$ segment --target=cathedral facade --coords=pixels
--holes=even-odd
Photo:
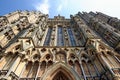
[[[120,20],[116,18],[107,15],[100,12],[95,12],[97,13],[92,12],[86,13],[88,12],[78,12],[78,13],[74,15],[70,15],[68,19],[63,16],[57,15],[59,16],[54,16],[54,18],[48,18],[48,15],[42,13],[38,11],[16,11],[3,16],[0,16],[0,80],[120,80]]]

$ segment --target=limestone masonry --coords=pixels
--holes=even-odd
[[[16,11],[3,16],[0,16],[0,80],[120,80],[120,20],[117,18],[109,16],[100,12],[95,12],[97,13],[92,12],[86,13],[88,12],[78,12],[78,13],[74,15],[70,15],[70,18],[68,19],[63,16],[58,15],[53,18],[49,18],[48,15],[42,13],[38,11]]]

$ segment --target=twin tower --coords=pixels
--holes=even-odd
[[[63,16],[58,15],[53,18],[48,18],[48,15],[46,15],[38,11],[16,11],[3,16],[0,16],[0,80],[120,80],[120,20],[114,17],[109,16],[99,12],[93,13],[95,12],[88,12],[90,13],[82,12],[78,12],[78,13],[74,15],[70,15],[70,19],[67,19]]]

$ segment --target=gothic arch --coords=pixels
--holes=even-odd
[[[80,54],[78,54],[79,58],[83,57],[82,56],[82,55],[87,54],[83,49],[82,51],[81,49]]]
[[[71,80],[61,71],[60,71],[54,76],[53,80],[60,80],[58,79],[63,80]]]
[[[89,57],[87,53],[84,51],[82,51],[79,55],[79,60],[81,60]]]
[[[61,80],[80,80],[80,78],[78,74],[73,70],[65,65],[65,63],[60,62],[53,65],[53,66],[48,68],[48,71],[44,73],[44,74],[41,78],[41,80],[55,80],[54,77],[55,79],[58,74],[58,77],[61,72],[61,76],[63,76],[65,78],[66,76],[66,79],[63,79]]]
[[[79,59],[76,55],[77,54],[71,53],[69,54],[68,55],[68,60],[67,60],[69,64],[69,65],[73,66],[77,63],[75,62],[80,60]]]
[[[69,59],[75,59],[77,56],[73,53],[69,53],[68,56]]]
[[[41,63],[43,61],[46,60],[44,61],[53,60],[53,54],[51,53],[45,53],[47,54],[43,54],[40,60]]]

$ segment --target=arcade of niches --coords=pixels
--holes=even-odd
[[[86,13],[88,12],[78,12],[78,13],[74,15],[70,15],[70,18],[66,18],[63,16],[58,15],[53,18],[49,18],[48,15],[42,13],[38,11],[16,11],[3,16],[0,16],[0,80],[120,80],[120,20],[114,17],[109,16],[100,12],[95,12],[97,13],[92,12]]]

